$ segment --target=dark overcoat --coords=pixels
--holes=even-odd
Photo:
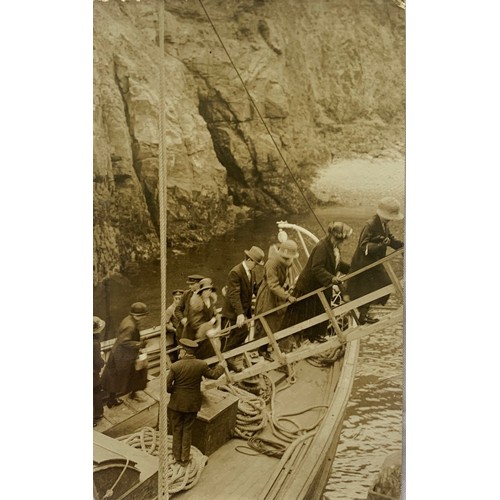
[[[292,293],[296,298],[320,288],[327,286],[329,287],[324,291],[327,301],[331,300],[333,294],[332,287],[332,280],[335,276],[337,272],[345,273],[349,272],[349,265],[340,259],[340,252],[336,255],[332,244],[329,237],[327,236],[318,242],[312,250],[308,259],[297,280],[296,285]],[[306,320],[324,312],[323,306],[318,296],[314,295],[304,300],[292,303],[287,309],[281,325],[281,329],[288,327]],[[325,334],[327,322],[324,322],[303,331],[302,334],[311,339]]]
[[[101,382],[104,389],[108,392],[116,394],[125,394],[135,391],[144,389],[147,384],[147,367],[142,370],[136,371],[134,364],[142,344],[140,337],[140,333],[133,318],[129,314],[120,324],[117,338],[114,344],[103,372]]]
[[[242,262],[229,271],[227,282],[227,290],[223,301],[223,305],[221,314],[223,318],[235,320],[239,314],[244,314],[246,318],[251,318],[252,308],[252,299],[253,295],[257,290],[257,285],[254,270],[250,271],[251,279],[249,280],[245,269]]]
[[[350,271],[353,272],[374,262],[386,256],[387,245],[394,249],[398,249],[403,246],[403,242],[395,238],[389,230],[386,224],[384,224],[378,215],[375,215],[367,221],[360,235],[358,245],[354,253],[352,258]],[[347,285],[347,292],[352,300],[358,298],[390,284],[391,281],[383,265],[379,265],[348,280]],[[387,302],[389,295],[372,302],[383,304]],[[382,242],[386,237],[390,239],[389,246]]]
[[[224,373],[224,369],[219,365],[214,368],[210,368],[205,361],[197,359],[192,354],[186,354],[183,358],[171,365],[167,378],[167,392],[171,394],[170,400],[168,404],[169,409],[181,412],[198,412],[201,407],[202,396],[201,395],[200,384],[203,376],[212,379],[216,379]]]

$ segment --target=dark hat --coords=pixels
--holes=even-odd
[[[264,251],[260,248],[256,246],[251,246],[250,250],[246,250],[244,251],[248,258],[249,258],[255,262],[259,265],[264,265],[264,255],[265,257]]]
[[[189,348],[194,349],[198,347],[198,343],[196,341],[186,338],[181,338],[179,341],[180,344],[185,347]]]
[[[94,334],[102,332],[105,326],[105,321],[100,318],[96,316],[93,316],[93,332]]]
[[[203,279],[205,277],[197,274],[193,274],[195,275],[189,275],[187,279],[187,283],[190,284],[197,283]]]
[[[199,287],[196,291],[196,293],[200,293],[205,290],[207,289],[211,289],[214,291],[216,290],[210,278],[204,278],[198,283]]]
[[[342,222],[331,222],[328,226],[328,234],[335,237],[337,240],[341,240],[346,239],[352,234],[352,228],[348,225]]]
[[[388,220],[400,220],[404,218],[404,216],[400,209],[400,204],[395,198],[391,197],[387,197],[380,200],[377,211],[377,214],[381,217]]]
[[[130,314],[136,317],[142,317],[148,314],[148,308],[144,303],[140,302],[133,303],[130,309]]]
[[[184,292],[185,291],[181,289],[177,289],[173,291],[172,294],[174,297],[177,296],[182,296]]]

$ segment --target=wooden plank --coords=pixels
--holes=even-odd
[[[144,400],[142,401],[137,401],[130,398],[129,396],[122,398],[125,404],[132,409],[136,413],[141,411],[146,408],[155,404],[156,400],[150,396],[144,391],[140,391],[136,394]]]
[[[117,437],[130,434],[136,432],[138,428],[147,427],[157,428],[158,420],[159,403],[155,403],[155,404],[118,422],[106,430],[102,433],[111,437]]]
[[[396,289],[397,293],[400,297],[403,297],[404,293],[402,288],[401,283],[394,270],[390,263],[391,262],[387,262],[383,264],[385,269],[391,280]]]
[[[321,301],[326,313],[331,324],[340,341],[343,343],[345,342],[345,336],[341,329],[329,304],[323,291],[318,293],[319,297]]]

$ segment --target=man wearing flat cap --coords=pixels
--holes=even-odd
[[[231,269],[228,275],[226,294],[224,298],[222,312],[222,325],[224,329],[230,326],[236,326],[230,333],[224,348],[225,351],[235,348],[243,344],[249,332],[248,324],[244,322],[252,317],[252,298],[257,292],[258,287],[254,270],[257,265],[264,266],[264,251],[260,248],[256,246],[252,246],[249,250],[244,250],[245,256],[243,261]],[[241,367],[234,363],[228,362],[228,366],[235,371],[241,371]]]
[[[166,312],[166,327],[167,333],[173,335],[173,347],[176,347],[178,344],[178,337],[177,329],[179,325],[179,321],[174,315],[175,309],[178,305],[185,291],[181,289],[177,289],[172,292],[173,302],[167,307]],[[177,351],[175,351],[169,354],[172,361],[177,361]]]
[[[202,398],[200,385],[203,377],[218,379],[224,372],[224,368],[219,365],[211,369],[205,361],[197,359],[194,354],[199,345],[196,341],[186,338],[178,340],[185,352],[183,357],[171,365],[167,378],[167,392],[171,394],[167,408],[168,418],[173,437],[172,446],[172,452],[176,461],[184,466],[188,465],[190,458],[190,450],[192,439],[192,428],[198,412],[201,407]]]
[[[191,298],[193,294],[199,287],[199,282],[205,277],[198,274],[192,274],[194,275],[189,275],[187,279],[188,289],[184,290],[183,294],[180,299],[177,305],[175,306],[173,316],[174,316],[173,321],[176,325],[177,335],[177,339],[180,339],[183,335],[183,333],[187,320],[189,304]]]
[[[140,337],[140,332],[143,320],[148,313],[148,308],[143,302],[137,302],[131,305],[129,315],[124,318],[120,324],[117,337],[102,375],[102,387],[110,394],[106,405],[110,408],[124,403],[117,395],[129,394],[129,398],[142,401],[136,392],[145,389],[147,384],[147,366],[139,370],[135,370],[135,362],[145,344]]]

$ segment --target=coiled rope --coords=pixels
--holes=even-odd
[[[185,467],[175,462],[172,452],[172,436],[167,435],[167,465],[165,475],[168,485],[168,494],[177,493],[184,490],[188,490],[197,484],[208,459],[208,457],[204,455],[195,447],[191,445],[191,457],[188,466]],[[139,449],[153,456],[159,456],[159,440],[160,436],[159,432],[150,427],[144,427],[135,433],[119,437],[117,439],[134,448]]]

